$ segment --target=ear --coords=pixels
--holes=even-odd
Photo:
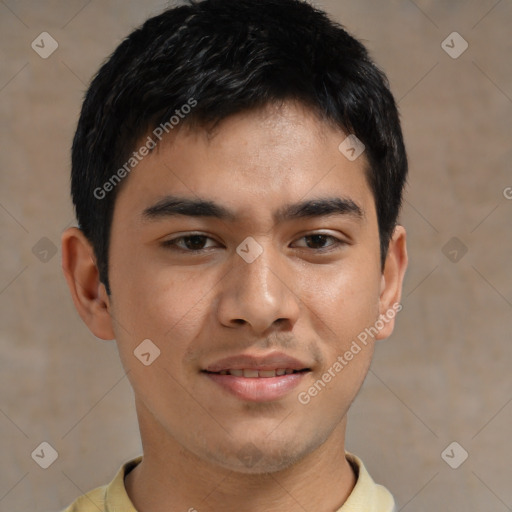
[[[62,234],[62,268],[71,293],[74,304],[82,319],[96,337],[106,340],[111,340],[115,338],[110,311],[111,307],[109,298],[104,285],[99,281],[99,274],[92,246],[81,230],[77,228],[69,228]]]
[[[393,331],[396,315],[402,308],[400,303],[403,281],[408,262],[406,242],[406,232],[403,226],[397,225],[394,230],[393,235],[390,241],[381,280],[381,286],[379,302],[379,307],[380,317],[383,321],[384,326],[376,336],[376,340],[383,340],[390,336]]]

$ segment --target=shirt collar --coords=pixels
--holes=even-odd
[[[354,470],[357,480],[353,490],[344,504],[337,512],[395,512],[395,506],[393,497],[389,491],[384,487],[375,483],[365,467],[362,461],[356,456],[347,452],[346,457]],[[126,491],[124,480],[126,475],[141,462],[143,456],[139,456],[123,465],[114,479],[107,487],[105,493],[105,512],[137,512]]]

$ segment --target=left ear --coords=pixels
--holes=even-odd
[[[393,332],[396,314],[402,309],[400,302],[404,277],[408,262],[406,242],[406,232],[403,226],[397,225],[394,230],[393,235],[390,241],[381,280],[381,285],[379,303],[379,316],[383,321],[384,327],[380,329],[375,339],[380,340],[386,339]]]

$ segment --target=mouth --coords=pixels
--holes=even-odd
[[[305,363],[281,353],[274,353],[266,356],[240,355],[221,360],[206,367],[200,372],[221,388],[221,390],[244,401],[257,402],[269,402],[282,399],[292,391],[312,369]]]
[[[289,368],[285,368],[265,370],[261,370],[249,368],[243,369],[232,369],[222,370],[218,372],[213,372],[205,370],[203,371],[208,374],[225,375],[231,375],[236,377],[253,378],[269,378],[278,377],[286,375],[290,375],[298,373],[308,372],[311,369],[307,368],[298,370]]]

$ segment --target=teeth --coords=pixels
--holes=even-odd
[[[250,378],[272,378],[278,376],[288,375],[294,373],[294,369],[286,369],[282,368],[284,369],[268,370],[242,369],[237,369],[223,370],[218,373],[221,375],[230,375],[239,377]]]
[[[246,369],[244,369],[243,372],[243,376],[246,378],[255,378],[259,377],[259,373],[258,370]]]

